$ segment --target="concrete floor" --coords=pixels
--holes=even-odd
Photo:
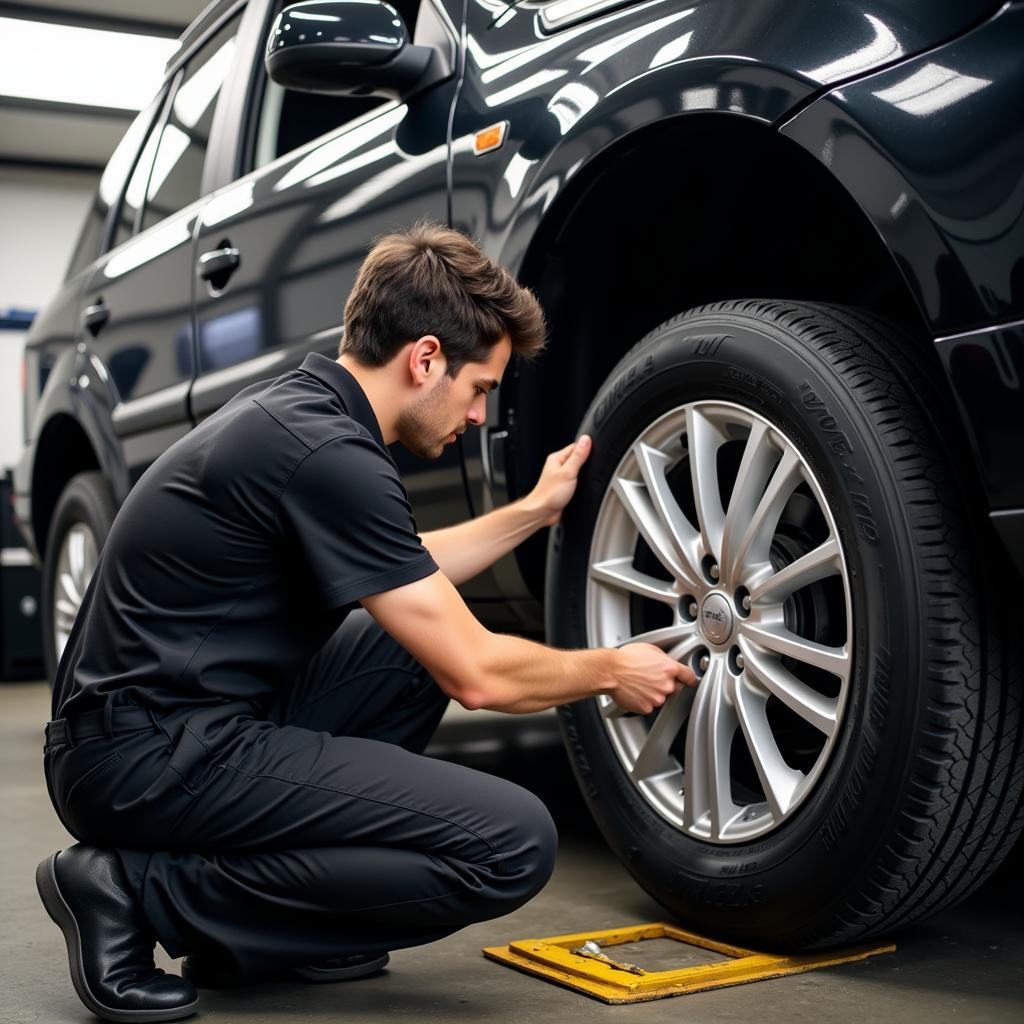
[[[951,1020],[989,1024],[1024,1020],[1024,899],[1019,881],[1024,864],[1021,845],[999,873],[965,904],[895,937],[897,953],[868,961],[762,983],[631,1006],[609,1006],[485,960],[479,949],[517,939],[663,919],[663,912],[630,879],[605,848],[580,803],[550,715],[523,719],[454,715],[443,724],[433,751],[530,786],[547,801],[559,824],[561,839],[557,869],[548,887],[527,906],[504,918],[469,928],[432,945],[393,953],[389,970],[373,978],[335,986],[263,985],[244,991],[202,993],[203,1024],[261,1024],[265,1022],[357,1022],[404,1019],[461,1024],[499,1020],[561,1021],[578,1017],[594,1022],[678,1019],[749,1024],[849,1022],[875,1019],[933,1023]],[[41,731],[48,714],[48,693],[44,683],[0,685],[0,1024],[94,1022],[75,995],[69,979],[63,938],[43,912],[34,888],[33,871],[38,861],[68,840],[50,807],[41,773]],[[158,952],[158,963],[172,971],[177,968]]]

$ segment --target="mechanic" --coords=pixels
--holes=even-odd
[[[344,310],[345,331],[337,360],[310,353],[298,369],[247,387],[162,454],[143,474],[118,512],[59,664],[43,760],[49,793],[61,821],[79,843],[42,861],[35,877],[45,908],[65,934],[74,988],[91,1012],[114,1021],[172,1021],[195,1011],[198,987],[277,976],[325,982],[363,976],[383,968],[390,950],[426,943],[521,906],[546,884],[553,866],[557,832],[541,800],[505,780],[421,754],[451,697],[464,706],[522,714],[605,693],[630,712],[649,713],[695,675],[654,645],[565,652],[484,628],[455,589],[538,530],[558,522],[590,449],[586,435],[548,456],[536,486],[522,499],[465,523],[419,535],[389,445],[398,440],[417,456],[434,459],[469,426],[485,422],[485,394],[497,387],[512,353],[531,359],[544,347],[544,318],[535,297],[455,230],[423,223],[378,241],[363,263]],[[156,940],[172,958],[187,955],[179,978],[153,966]]]

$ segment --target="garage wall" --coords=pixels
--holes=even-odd
[[[41,170],[0,165],[0,311],[12,308],[39,309],[47,302],[61,282],[88,206],[99,180],[98,173]]]
[[[56,171],[0,165],[0,317],[12,309],[36,311],[44,306],[60,285],[89,203],[98,183],[99,173]],[[0,330],[0,474],[20,456],[22,436],[22,399],[20,383],[21,358],[24,345],[24,331]]]

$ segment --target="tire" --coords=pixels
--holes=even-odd
[[[1004,627],[1010,584],[1000,593],[985,570],[985,519],[955,475],[962,446],[937,380],[896,327],[856,310],[812,304],[748,300],[716,303],[686,312],[655,329],[621,360],[598,393],[580,425],[595,441],[574,497],[549,539],[546,611],[549,642],[563,648],[614,646],[642,634],[704,673],[691,700],[684,692],[646,718],[623,714],[604,696],[559,708],[563,734],[584,799],[611,848],[642,887],[693,930],[752,948],[795,950],[828,946],[899,928],[954,904],[978,886],[1007,854],[1022,826],[1021,642]],[[823,569],[792,593],[769,577],[808,552]],[[733,520],[721,520],[740,470]]]
[[[48,534],[43,569],[42,623],[44,660],[48,680],[53,684],[63,646],[59,633],[65,643],[77,609],[80,605],[100,551],[108,535],[117,511],[104,477],[97,470],[75,474],[62,492],[55,508]],[[58,572],[62,558],[66,558],[63,572]]]

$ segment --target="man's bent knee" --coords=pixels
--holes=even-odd
[[[557,849],[557,828],[544,803],[533,794],[519,787],[514,787],[516,794],[501,808],[508,813],[508,839],[502,850],[492,880],[496,905],[493,917],[508,913],[525,903],[542,890],[549,880],[553,871]]]

